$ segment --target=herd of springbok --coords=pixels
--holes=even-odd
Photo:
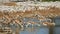
[[[13,10],[12,12],[8,12],[6,11],[6,12],[2,12],[2,11],[0,11],[0,23],[3,23],[9,25],[11,23],[12,25],[15,24],[15,23],[21,26],[20,27],[23,27],[25,26],[28,27],[30,25],[34,26],[34,25],[41,26],[41,24],[45,26],[52,26],[55,25],[54,23],[51,23],[52,20],[50,18],[49,16],[51,16],[51,15],[48,15],[49,14],[49,11],[45,10],[44,12],[43,10],[37,10],[37,11],[35,10],[35,11],[25,11],[25,12],[16,11],[15,13]],[[39,23],[37,23],[33,21],[27,21],[27,22],[25,22],[23,21],[23,18],[27,17],[26,18],[37,18],[39,20]],[[53,11],[52,12],[50,11],[52,13],[54,14]],[[51,18],[55,16],[52,15],[52,17]],[[60,13],[57,11],[57,12]],[[48,16],[46,17],[46,16]],[[51,9],[50,9],[51,10]],[[49,18],[48,17],[49,17]],[[26,25],[25,25],[26,24]]]
[[[54,26],[56,24],[51,21],[53,20],[49,18],[53,18],[57,16],[60,16],[60,8],[53,7],[49,7],[49,9],[45,9],[41,10],[37,9],[40,8],[35,6],[35,10],[31,10],[19,11],[10,11],[12,12],[8,11],[0,11],[0,23],[7,24],[5,25],[9,25],[12,24],[10,25],[17,24],[21,27],[25,27],[23,26],[28,27],[30,25],[35,26],[33,25],[42,26],[40,25],[49,26]],[[33,21],[29,21],[25,22],[23,21],[24,19],[22,18],[30,18],[35,19],[36,17],[39,21],[39,23]],[[13,3],[4,3],[4,5],[11,6],[17,6],[16,3],[12,2]]]
[[[27,10],[23,11],[25,10],[21,11],[5,11],[7,10],[0,11],[0,28],[3,27],[8,26],[10,29],[10,27],[13,28],[11,26],[15,27],[16,29],[18,28],[22,28],[32,26],[32,27],[36,26],[40,27],[41,26],[46,26],[50,27],[55,26],[54,20],[53,22],[52,20],[53,18],[59,16],[60,16],[60,8],[52,7],[49,6],[48,8],[50,9],[43,9],[41,10],[37,8],[40,8],[35,6],[35,9],[29,10]],[[17,6],[19,5],[15,5],[17,4],[13,2],[11,3],[4,3],[5,6]],[[1,10],[1,9],[0,8],[0,10]],[[51,18],[52,18],[52,19],[51,20]],[[16,26],[17,26],[18,27],[16,27]],[[17,32],[18,34],[18,31]]]

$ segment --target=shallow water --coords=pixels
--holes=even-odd
[[[59,25],[60,25],[60,19],[59,18],[54,19],[55,23],[56,24],[55,27],[52,29],[52,32],[49,31],[49,28],[48,27],[44,27],[44,26],[38,26],[38,27],[37,26],[31,27],[31,25],[29,25],[29,27],[19,28],[19,30],[16,30],[16,29],[18,25],[16,26],[14,25],[11,26],[12,30],[14,30],[14,31],[18,31],[17,33],[19,34],[49,34],[53,32],[53,34],[60,34],[60,26]],[[24,22],[31,21],[31,20],[35,22],[39,23],[39,20],[36,19],[32,19],[31,18],[29,19],[29,18],[25,18],[25,19],[23,19]],[[51,32],[49,33],[49,32]],[[57,26],[58,25],[58,26]]]
[[[32,26],[30,24],[29,27],[25,28],[21,28],[19,32],[19,34],[49,34],[49,28],[47,27],[42,26],[38,27],[34,25],[34,27],[30,27]],[[32,21],[37,23],[41,22],[36,18],[25,18],[24,17],[23,22],[27,23],[25,22]]]
[[[49,34],[49,29],[50,28],[46,27],[40,26],[42,27],[30,27],[22,29],[23,30],[18,33],[20,34]],[[53,29],[53,34],[60,34],[60,25],[59,27],[60,23],[60,19],[55,19],[55,23],[56,23],[55,27]],[[57,25],[59,26],[56,26]]]
[[[55,26],[53,30],[53,34],[60,34],[60,17],[58,17],[54,19],[56,25]]]
[[[20,34],[49,34],[49,29],[46,27],[30,27],[26,28],[22,31],[20,31]]]

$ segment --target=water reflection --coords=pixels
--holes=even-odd
[[[53,34],[60,34],[60,16],[58,16],[54,18],[54,21],[56,25],[55,26],[53,30]]]
[[[43,24],[40,23],[48,21],[46,18],[45,19],[29,18],[28,17],[25,17],[21,19],[22,21],[19,20],[19,19],[11,19],[11,21],[7,25],[4,25],[5,23],[4,24],[2,23],[4,25],[4,27],[8,27],[11,28],[14,34],[49,34],[49,29],[47,27],[42,26]],[[29,26],[29,27],[25,27],[25,26]],[[22,28],[21,26],[23,26]],[[51,21],[49,20],[49,21]],[[40,25],[41,25],[41,26]]]
[[[25,28],[18,33],[22,34],[49,34],[49,29],[46,27],[27,27],[29,28]]]
[[[24,27],[22,28],[18,24],[15,24],[15,23],[10,23],[10,26],[14,32],[15,34],[49,34],[49,30],[48,27],[44,27],[44,26],[42,26],[42,24],[40,24],[40,20],[37,19],[37,18],[27,18],[26,17],[21,20],[23,21],[23,26],[25,26],[28,25],[29,27]],[[29,21],[31,21],[29,25]],[[32,25],[34,25],[33,28]],[[38,25],[41,25],[41,26],[38,26]],[[28,22],[28,23],[27,23]],[[33,23],[32,23],[33,22]],[[37,27],[38,26],[38,27]]]

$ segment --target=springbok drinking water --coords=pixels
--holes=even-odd
[[[29,21],[28,20],[26,27],[29,27],[27,26],[32,25],[32,27],[35,25],[39,26],[41,25],[35,22]]]
[[[43,25],[46,26],[50,27],[51,26],[55,26],[55,23],[45,22],[44,21]]]
[[[15,20],[15,22],[21,26],[23,29],[23,24],[24,23],[20,22],[20,20]]]

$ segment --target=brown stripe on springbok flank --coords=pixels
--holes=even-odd
[[[23,17],[32,17],[34,13],[31,11],[26,11],[23,13]]]
[[[4,5],[9,6],[17,6],[16,2],[9,2],[7,3],[3,3]]]

